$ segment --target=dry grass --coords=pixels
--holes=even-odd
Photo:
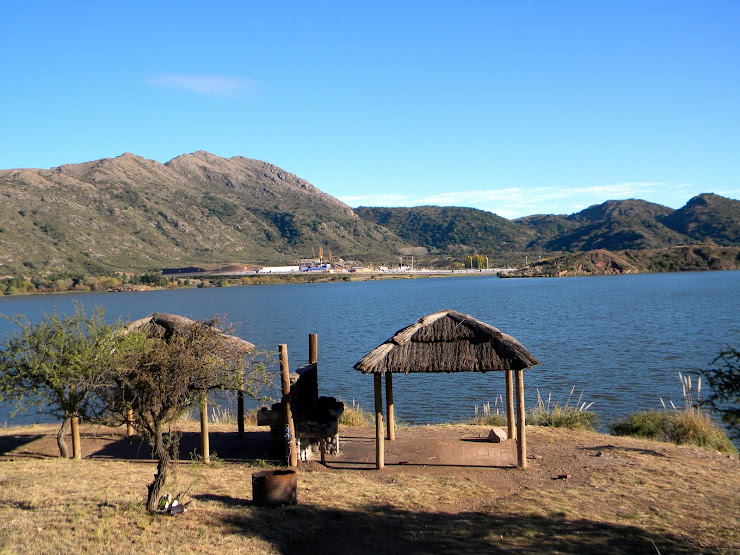
[[[351,405],[345,404],[344,412],[342,414],[339,419],[340,426],[368,426],[373,425],[375,416],[374,414],[361,408],[362,407],[353,400]]]
[[[148,516],[142,504],[155,466],[148,461],[94,460],[73,461],[24,455],[24,439],[55,432],[54,427],[40,427],[2,430],[1,434],[17,437],[15,449],[0,454],[0,552],[26,553],[89,552],[214,552],[284,553],[289,552],[446,553],[503,551],[508,552],[660,552],[664,553],[733,551],[740,546],[739,465],[735,458],[700,449],[578,431],[529,427],[529,451],[541,457],[530,460],[530,469],[389,467],[383,472],[329,469],[313,464],[299,474],[299,505],[279,509],[250,506],[252,465],[226,462],[211,466],[194,463],[179,464],[173,491],[187,490],[197,503],[195,509],[177,518]],[[566,473],[569,479],[552,479]]]
[[[694,386],[690,375],[684,375],[679,372],[683,393],[683,407],[678,409],[673,402],[669,401],[672,410],[669,410],[662,398],[663,411],[648,410],[629,414],[624,418],[611,423],[610,427],[615,435],[626,435],[682,444],[689,444],[726,453],[737,454],[737,450],[723,429],[719,426],[700,408],[701,378],[699,377]]]

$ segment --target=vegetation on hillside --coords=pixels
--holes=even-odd
[[[181,156],[165,164],[126,153],[120,157],[44,170],[30,169],[0,171],[0,275],[22,276],[69,272],[98,276],[120,271],[141,273],[166,267],[242,261],[258,264],[291,264],[320,247],[349,258],[386,259],[406,245],[386,229],[360,220],[351,208],[295,176],[268,163],[239,157],[225,159],[202,152]]]
[[[568,216],[550,215],[529,216],[514,221],[534,233],[535,239],[528,245],[528,249],[540,249],[547,252],[562,251],[586,251],[598,249],[616,250],[665,248],[676,245],[691,245],[697,242],[711,241],[723,246],[737,246],[740,241],[740,202],[712,194],[702,194],[692,199],[682,208],[678,210],[640,200],[608,201]]]
[[[562,253],[606,249],[614,251],[655,249],[710,241],[721,246],[740,246],[740,202],[711,194],[699,195],[678,210],[639,200],[608,201],[571,215],[536,215],[511,221],[486,211],[459,207],[351,208],[302,179],[268,163],[241,157],[225,159],[202,151],[178,157],[164,164],[127,153],[118,157],[48,169],[0,170],[0,279],[50,280],[51,276],[65,273],[95,277],[156,272],[163,268],[240,262],[261,265],[293,264],[320,249],[349,260],[394,266],[413,256],[417,267],[464,267],[467,256],[488,257],[491,266],[520,266],[526,256],[552,256]],[[10,285],[10,292],[23,292],[23,282]]]
[[[533,234],[513,222],[489,212],[470,208],[452,207],[422,206],[424,207],[401,208],[361,207],[354,210],[363,219],[382,226],[392,231],[408,244],[423,247],[432,253],[438,252],[471,254],[475,253],[490,254],[506,251],[524,251]]]
[[[660,272],[740,269],[740,247],[722,247],[706,244],[701,245],[645,250],[630,250],[613,252],[603,249],[582,253],[568,253],[555,256],[528,265],[512,273],[502,274],[502,277],[556,277]]]

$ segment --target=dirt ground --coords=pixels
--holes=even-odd
[[[325,466],[316,461],[300,464],[299,501],[296,506],[274,509],[250,507],[249,474],[269,464],[269,433],[253,427],[240,439],[230,426],[213,426],[210,442],[217,464],[202,471],[206,477],[189,494],[199,503],[196,511],[183,517],[195,541],[205,534],[213,540],[212,530],[219,530],[221,548],[265,552],[381,553],[510,552],[714,552],[740,552],[740,467],[737,458],[705,450],[587,432],[527,427],[528,469],[516,469],[516,449],[513,441],[495,444],[484,441],[490,428],[462,425],[398,428],[396,442],[386,442],[386,469],[375,471],[374,428],[343,428],[339,456],[329,456]],[[0,493],[18,490],[19,475],[32,466],[43,476],[58,454],[53,426],[0,430]],[[88,461],[109,461],[106,472],[113,472],[116,463],[140,462],[153,471],[150,448],[137,439],[127,439],[122,430],[83,428],[83,453]],[[28,517],[35,498],[23,494],[6,507],[0,500],[0,520],[13,523]],[[152,553],[170,541],[166,524],[140,524],[141,532],[154,534],[137,548]],[[191,467],[199,441],[194,422],[185,430],[181,443],[181,460]],[[19,552],[19,535],[0,524],[0,547]],[[122,548],[118,543],[95,544],[102,550]],[[79,501],[67,500],[67,513]]]
[[[320,465],[318,452],[313,452],[310,462],[299,462],[300,468],[314,472],[341,470],[369,471],[380,480],[407,473],[453,477],[475,482],[500,494],[521,489],[548,489],[585,483],[595,470],[608,465],[619,465],[628,463],[619,453],[628,450],[660,458],[681,456],[683,450],[669,444],[649,442],[646,447],[619,447],[625,442],[633,444],[636,440],[575,431],[532,427],[528,428],[527,470],[517,469],[516,440],[493,443],[487,440],[489,427],[461,425],[397,427],[395,442],[385,441],[385,468],[379,472],[375,471],[375,429],[368,427],[349,427],[340,431],[340,454],[327,456],[326,465]],[[213,426],[209,435],[210,450],[214,459],[236,463],[280,464],[271,458],[269,433],[263,428],[249,428],[241,438],[228,426]],[[103,427],[83,427],[81,443],[84,459],[153,461],[151,447],[139,437],[127,438],[123,429],[111,429]],[[57,458],[56,429],[50,425],[39,425],[0,433],[0,460]],[[186,425],[180,441],[180,457],[183,464],[197,459],[200,448],[200,435],[195,425]],[[707,455],[702,450],[689,448],[692,456]]]

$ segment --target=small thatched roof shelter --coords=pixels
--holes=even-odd
[[[132,322],[127,325],[127,329],[132,330],[140,329],[145,326],[152,325],[160,329],[165,339],[167,339],[176,333],[182,333],[189,327],[198,322],[182,316],[166,313],[154,313],[146,317]],[[230,349],[235,350],[244,354],[254,351],[255,345],[236,336],[222,333],[221,336]]]
[[[130,323],[125,328],[129,330],[137,330],[151,325],[151,333],[156,336],[160,336],[166,341],[175,334],[185,334],[187,329],[200,322],[181,316],[167,313],[154,313],[146,317]],[[219,332],[222,340],[222,356],[238,358],[255,350],[255,345],[236,336]],[[210,462],[207,407],[204,395],[201,401],[200,417],[201,423],[201,441],[202,455],[205,462]],[[238,406],[237,410],[238,414],[237,420],[239,436],[244,435],[244,406],[243,391],[237,391]],[[133,432],[129,423],[129,436]],[[206,325],[214,325],[215,323],[206,322]]]
[[[386,376],[386,386],[388,440],[394,440],[392,373],[429,372],[478,372],[501,371],[506,372],[507,394],[507,414],[509,438],[514,436],[513,395],[512,371],[516,372],[518,406],[517,407],[518,448],[519,466],[526,467],[526,449],[524,425],[523,370],[539,364],[538,360],[522,346],[520,342],[496,328],[465,314],[450,310],[446,310],[423,317],[413,324],[402,329],[357,362],[353,367],[366,374],[374,374],[376,415],[377,467],[382,469],[383,463],[382,402],[381,377]]]

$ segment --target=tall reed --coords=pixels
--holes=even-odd
[[[717,451],[737,454],[737,450],[724,431],[706,414],[701,411],[700,403],[701,387],[701,376],[697,379],[695,389],[690,375],[685,375],[679,372],[679,377],[682,387],[683,409],[677,408],[673,401],[669,399],[670,410],[662,398],[659,399],[664,410],[660,411],[650,410],[637,412],[628,415],[623,419],[612,422],[610,427],[614,435],[623,435],[640,437],[679,444],[690,444]]]

